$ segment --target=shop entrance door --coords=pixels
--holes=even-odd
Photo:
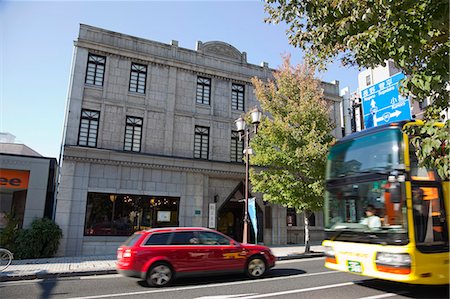
[[[217,230],[229,236],[239,242],[242,242],[243,238],[243,229],[244,209],[245,205],[244,198],[244,185],[241,181],[218,210]],[[258,231],[258,242],[263,242],[263,213],[257,204],[256,208]],[[249,242],[254,244],[256,237],[252,226],[250,222],[249,229]]]

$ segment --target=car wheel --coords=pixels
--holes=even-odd
[[[263,258],[259,256],[255,256],[257,257],[252,257],[248,262],[246,268],[246,275],[251,278],[258,278],[262,276],[263,276],[266,271],[266,264],[264,258]]]
[[[146,281],[149,286],[158,287],[163,287],[168,285],[172,282],[174,274],[171,268],[168,264],[164,263],[157,263],[153,265],[152,266],[147,273],[146,280]]]

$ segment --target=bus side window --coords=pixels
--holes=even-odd
[[[444,214],[444,209],[442,201],[439,197],[439,189],[436,187],[421,187],[415,186],[412,191],[413,199],[413,211],[416,240],[417,244],[426,244],[428,245],[448,243],[446,228],[446,219]]]

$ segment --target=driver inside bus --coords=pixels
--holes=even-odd
[[[367,217],[361,220],[361,224],[367,225],[370,229],[379,229],[381,226],[381,218],[375,215],[376,211],[375,207],[372,205],[368,205],[365,211]]]

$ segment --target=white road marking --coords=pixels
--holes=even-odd
[[[350,285],[354,285],[354,282],[344,282],[346,283],[342,283],[331,285],[329,285],[314,287],[303,289],[292,290],[279,292],[272,293],[268,293],[244,297],[238,299],[247,299],[262,298],[292,294],[306,292],[314,291],[319,290],[346,286]]]
[[[102,279],[115,278],[119,278],[124,277],[120,274],[104,274],[100,275],[86,276],[82,276],[78,279],[83,280]]]
[[[405,292],[401,292],[397,293],[388,293],[377,295],[366,297],[361,297],[357,299],[372,299],[385,298],[401,295],[407,293]]]
[[[232,282],[220,283],[204,285],[185,287],[181,287],[167,288],[148,291],[121,293],[110,294],[89,296],[81,297],[74,297],[70,299],[88,299],[105,298],[125,296],[131,296],[156,293],[176,291],[182,291],[196,289],[208,288],[224,286],[236,285],[245,284],[266,283],[270,281],[282,280],[321,275],[334,274],[338,274],[341,272],[333,271],[324,271],[326,272],[321,272],[305,274],[299,274],[295,275],[278,277],[261,279],[257,280],[248,280],[236,282]]]
[[[229,295],[231,294],[225,295],[207,296],[199,297],[193,299],[235,299],[233,298],[239,299],[244,298],[243,296],[255,295],[257,293],[253,293],[249,294],[237,294]]]

